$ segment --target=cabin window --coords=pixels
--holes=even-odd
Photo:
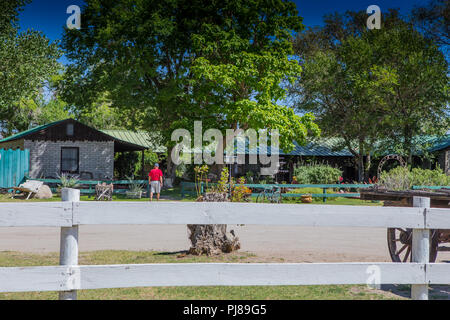
[[[66,132],[68,136],[73,136],[74,134],[74,127],[73,123],[68,123],[66,128]]]
[[[62,147],[61,150],[61,172],[64,173],[78,173],[79,171],[79,148],[77,147]]]

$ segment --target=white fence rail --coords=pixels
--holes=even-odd
[[[61,247],[60,266],[18,267],[0,267],[0,292],[47,291],[60,291],[60,299],[76,299],[76,290],[87,289],[156,286],[195,286],[218,285],[240,286],[245,285],[313,285],[338,284],[412,284],[412,298],[419,299],[428,299],[428,284],[450,284],[450,264],[428,262],[429,248],[428,230],[450,228],[450,209],[429,209],[429,198],[414,198],[415,208],[275,204],[237,203],[157,202],[78,202],[79,196],[68,189],[63,196],[67,202],[0,203],[0,227],[38,226],[61,227]],[[91,224],[232,224],[364,227],[396,227],[413,229],[413,262],[409,263],[247,263],[191,263],[161,264],[95,265],[78,265],[78,226]],[[375,281],[369,280],[375,276]]]

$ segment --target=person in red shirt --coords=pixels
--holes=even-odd
[[[160,196],[160,191],[162,187],[163,183],[163,174],[161,170],[159,168],[159,164],[155,162],[154,168],[150,171],[149,176],[149,182],[151,190],[150,191],[150,201],[152,201],[153,197],[153,193],[157,193],[157,200],[159,200]]]

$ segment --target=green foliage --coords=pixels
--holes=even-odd
[[[309,188],[297,188],[289,190],[288,193],[301,194],[322,194],[323,192],[323,188],[307,187]],[[327,193],[334,193],[336,193],[331,190],[330,192],[327,189]]]
[[[449,27],[450,23],[450,7],[447,0],[429,0],[426,6],[419,7],[415,7],[412,13],[412,20],[424,34],[426,36],[432,39],[436,44],[441,45],[448,50],[448,46],[450,45],[450,31]]]
[[[200,197],[202,194],[202,187],[201,187],[203,183],[206,183],[206,190],[208,187],[208,181],[207,176],[209,169],[210,168],[206,165],[202,165],[204,166],[198,166],[194,167],[195,177],[195,186],[197,194],[197,197]]]
[[[62,54],[56,43],[52,43],[41,32],[30,30],[19,32],[17,16],[22,7],[30,1],[12,0],[3,0],[0,17],[0,126],[4,137],[16,131],[28,129],[30,122],[29,117],[37,105],[28,102],[39,98],[44,83],[60,70],[60,65],[57,60]]]
[[[409,169],[405,167],[400,166],[390,170],[389,172],[383,171],[380,178],[379,184],[389,190],[399,191],[404,190],[409,190],[413,186],[411,173]]]
[[[224,193],[228,192],[229,175],[229,171],[227,167],[226,166],[222,169],[220,178],[217,184],[211,188],[210,189],[211,192]]]
[[[148,150],[144,150],[144,169],[147,168],[153,168],[154,164],[159,162],[163,160],[164,156],[159,157],[159,155],[158,154],[147,149]],[[139,161],[136,162],[134,172],[134,176],[141,176],[142,170],[141,152],[136,152],[138,155]],[[145,172],[146,174],[149,172]]]
[[[412,184],[416,186],[450,186],[450,176],[446,175],[438,166],[436,169],[432,170],[428,169],[414,168],[411,170],[412,180]]]
[[[35,113],[35,121],[37,125],[42,125],[50,123],[55,121],[67,119],[72,117],[67,110],[67,104],[63,101],[57,98],[54,98],[39,106]]]
[[[115,153],[114,174],[116,178],[121,179],[131,176],[136,177],[140,177],[142,172],[141,151],[137,152],[127,152]],[[144,150],[144,168],[152,168],[155,163],[160,161],[158,155],[150,150]]]
[[[438,167],[434,170],[415,168],[411,170],[408,168],[399,166],[387,172],[383,171],[380,178],[379,184],[389,190],[401,191],[404,190],[410,190],[414,186],[450,186],[450,176],[448,176]]]
[[[246,178],[242,177],[238,179],[238,184],[233,186],[231,197],[231,202],[247,202],[251,199],[250,198],[252,192],[251,189],[245,186],[244,187],[245,181],[245,179]]]
[[[136,167],[140,161],[139,152],[122,152],[115,154],[114,169],[114,176],[119,179],[125,178],[129,176],[134,176],[136,169]]]
[[[254,183],[255,174],[250,170],[246,172],[245,177],[246,180],[248,184],[250,184]]]
[[[303,164],[299,165],[294,168],[294,174],[299,184],[333,184],[338,183],[340,175],[341,177],[343,172],[339,169],[322,163],[313,163],[311,164]]]
[[[79,176],[77,175],[73,175],[65,173],[61,173],[63,174],[57,176],[59,180],[60,178],[61,184],[58,184],[58,189],[65,188],[75,188],[79,187]]]
[[[303,27],[294,2],[289,1],[241,0],[207,2],[200,0],[185,0],[163,1],[142,0],[137,3],[127,0],[113,1],[87,0],[82,12],[83,22],[88,28],[65,30],[62,46],[73,63],[67,69],[62,90],[64,100],[76,106],[89,106],[106,92],[112,108],[116,108],[126,115],[129,125],[161,133],[166,145],[175,144],[170,140],[173,129],[184,128],[193,131],[193,120],[202,120],[203,129],[216,128],[224,130],[237,127],[259,129],[279,129],[282,148],[287,151],[293,147],[292,140],[303,142],[308,134],[317,135],[319,131],[311,114],[300,116],[288,107],[276,104],[286,95],[282,85],[299,77],[301,69],[294,59],[289,58],[292,53],[291,35]]]
[[[77,120],[89,126],[100,129],[120,129],[127,127],[133,128],[128,120],[130,114],[125,110],[121,112],[120,110],[112,106],[107,93],[104,94],[88,105],[76,106],[71,107],[70,111]]]
[[[366,12],[350,12],[326,16],[324,27],[311,29],[298,35],[295,41],[295,48],[303,63],[303,73],[299,82],[293,87],[291,92],[296,98],[299,111],[313,113],[323,131],[324,135],[341,137],[344,142],[336,148],[345,147],[360,159],[360,180],[364,175],[364,167],[370,167],[370,163],[362,164],[362,157],[388,149],[403,155],[411,155],[414,136],[429,134],[441,134],[449,128],[448,89],[447,65],[443,55],[435,45],[414,29],[410,23],[401,19],[396,9],[383,14],[382,28],[378,30],[367,30],[365,21],[367,17]]]
[[[137,193],[141,192],[143,191],[145,187],[144,184],[143,184],[136,182],[135,178],[134,176],[128,177],[127,175],[126,179],[130,182],[129,187],[130,192]]]
[[[309,187],[307,188],[297,188],[289,190],[288,193],[299,194],[306,194],[310,195],[315,194],[323,194],[323,188],[317,188]],[[301,198],[299,197],[287,197],[282,200],[284,200],[285,199],[292,202],[301,203]],[[321,197],[312,197],[313,202],[319,203],[323,203],[323,198]],[[337,200],[339,198],[333,197],[329,197],[331,198],[327,198],[327,202],[333,202]],[[327,194],[333,194],[337,192],[332,189],[327,189]]]
[[[293,53],[290,41],[291,36],[290,32],[297,32],[303,28],[293,3],[277,1],[276,6],[260,1],[249,4],[250,9],[256,12],[264,12],[267,23],[263,24],[259,23],[259,14],[249,15],[244,23],[245,28],[251,26],[251,32],[242,28],[241,21],[234,22],[231,18],[228,22],[232,27],[228,28],[211,24],[204,25],[202,32],[192,37],[195,50],[201,55],[193,61],[192,70],[194,77],[191,82],[196,91],[195,98],[202,107],[210,110],[222,119],[224,128],[234,128],[239,127],[259,130],[267,128],[280,130],[280,144],[284,150],[289,151],[294,147],[292,141],[305,142],[307,134],[318,135],[319,131],[312,114],[298,115],[290,108],[276,103],[286,98],[286,89],[281,86],[282,82],[292,83],[301,75],[301,68],[297,61],[288,57]],[[235,12],[238,16],[244,12]],[[276,38],[271,41],[271,36]]]

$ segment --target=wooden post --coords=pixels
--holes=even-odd
[[[60,265],[78,265],[78,226],[74,226],[70,227],[61,227],[60,242]],[[61,192],[62,201],[75,202],[80,202],[80,190],[75,189],[63,188]],[[70,291],[61,291],[59,294],[59,300],[77,300],[77,290],[72,290]]]
[[[144,166],[145,160],[145,156],[144,154],[145,150],[142,150],[141,153],[141,173],[142,179],[145,179],[145,170]]]
[[[429,241],[429,237],[430,233],[428,229],[413,229],[412,242],[412,262],[424,263],[425,264],[429,263],[430,245]],[[415,300],[428,300],[428,284],[412,285],[411,290],[411,298]],[[413,207],[426,208],[430,208],[430,198],[422,197],[413,197]]]
[[[326,195],[327,191],[326,192],[326,188],[323,188],[323,194]],[[327,203],[325,202],[327,201],[325,195],[323,198],[323,203]]]

